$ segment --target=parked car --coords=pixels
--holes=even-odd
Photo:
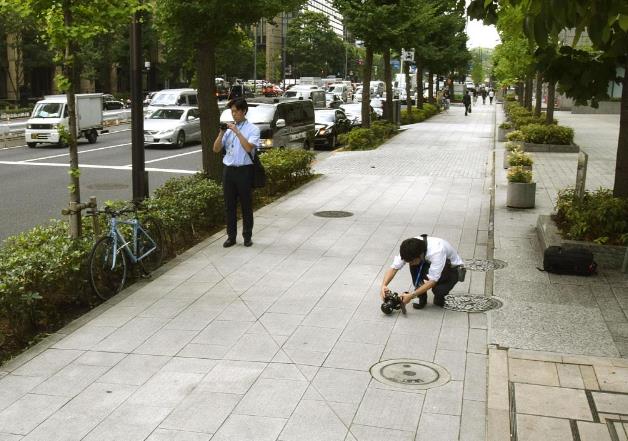
[[[262,92],[265,97],[277,97],[282,95],[283,93],[282,89],[278,86],[273,84],[265,84],[262,88]]]
[[[328,93],[332,93],[337,96],[341,100],[344,102],[349,102],[352,97],[352,90],[346,85],[342,83],[336,83],[330,85],[327,91]]]
[[[247,85],[243,84],[236,84],[231,87],[228,97],[229,100],[237,98],[249,98],[254,96],[253,90]]]
[[[103,102],[103,110],[118,110],[126,108],[126,104],[124,102],[117,100],[108,100]]]
[[[201,135],[200,126],[200,117],[198,107],[179,106],[174,107],[166,107],[155,110],[151,115],[144,120],[144,144],[163,144],[176,146],[178,148],[182,148],[187,141],[194,140],[200,140]]]
[[[172,106],[198,106],[197,92],[195,89],[185,88],[183,89],[165,89],[156,93],[151,100],[149,105],[144,112],[144,117],[146,118],[156,110],[163,107]]]
[[[315,124],[314,117],[314,107],[311,100],[286,100],[275,103],[249,103],[246,119],[260,128],[261,150],[267,150],[271,148],[300,148],[309,149],[313,148]],[[220,122],[232,122],[233,120],[230,109],[226,109],[221,113]]]
[[[370,102],[371,108],[371,112],[373,112],[377,115],[377,119],[381,119],[383,117],[384,99],[378,98],[372,98]]]
[[[340,109],[326,110],[320,109],[322,110],[315,110],[315,136],[314,140],[315,146],[325,146],[335,150],[338,140],[338,135],[349,131],[352,127],[352,123],[348,118],[344,111]]]
[[[341,104],[340,109],[344,111],[345,114],[351,123],[351,127],[361,126],[362,122],[362,117],[361,113],[362,105],[361,103],[350,103],[346,104]],[[377,119],[373,108],[371,105],[370,110],[373,119]]]

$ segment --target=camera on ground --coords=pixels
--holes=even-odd
[[[402,300],[397,293],[393,292],[388,292],[385,296],[384,301],[381,306],[381,311],[388,315],[392,313],[393,311],[401,309],[402,313],[406,313],[405,305]]]

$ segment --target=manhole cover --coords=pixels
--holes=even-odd
[[[409,359],[395,359],[383,361],[372,366],[370,372],[373,378],[382,383],[387,385],[412,389],[428,389],[444,385],[450,380],[450,375],[444,368],[435,364],[429,362]]]
[[[479,296],[458,296],[450,295],[446,297],[444,308],[449,310],[467,312],[471,313],[476,312],[484,312],[493,309],[499,308],[504,304],[498,299]]]
[[[88,189],[95,190],[120,190],[129,188],[129,185],[125,184],[117,183],[98,183],[94,184],[90,184],[86,186]]]
[[[464,265],[467,270],[474,271],[484,271],[484,272],[492,270],[502,269],[506,267],[507,263],[504,261],[496,259],[491,260],[483,259],[465,259]]]
[[[348,217],[353,216],[353,213],[345,211],[321,211],[313,213],[315,216],[329,218],[337,218]]]

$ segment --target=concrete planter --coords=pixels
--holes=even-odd
[[[498,142],[503,142],[507,141],[506,136],[506,135],[514,130],[515,129],[506,129],[498,127],[498,132],[497,136],[498,138]]]
[[[576,247],[584,247],[590,250],[594,254],[594,258],[600,268],[605,268],[620,269],[627,252],[627,246],[605,245],[598,244],[591,242],[577,241],[562,238],[556,225],[550,215],[539,215],[536,227],[537,234],[542,250],[550,246],[561,246],[565,248]]]
[[[548,144],[539,144],[524,142],[523,145],[523,150],[527,152],[543,152],[566,153],[578,153],[580,150],[577,144],[562,145]]]
[[[535,204],[536,182],[526,183],[508,182],[507,193],[507,206],[513,208],[534,208]]]

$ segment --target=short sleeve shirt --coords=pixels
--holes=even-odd
[[[223,159],[223,164],[227,166],[238,166],[251,165],[252,161],[248,154],[233,131],[227,130],[222,139],[222,145],[225,149],[226,153]],[[242,121],[236,125],[242,134],[255,148],[251,151],[251,155],[256,155],[256,149],[260,147],[260,131],[258,127],[247,120]]]
[[[427,275],[427,279],[435,282],[439,280],[447,260],[449,260],[452,266],[464,265],[464,262],[457,252],[449,242],[440,238],[428,236],[427,241],[427,249],[425,259],[430,262],[429,271]],[[397,255],[394,259],[391,268],[398,270],[402,268],[407,263],[401,259],[400,255]]]

